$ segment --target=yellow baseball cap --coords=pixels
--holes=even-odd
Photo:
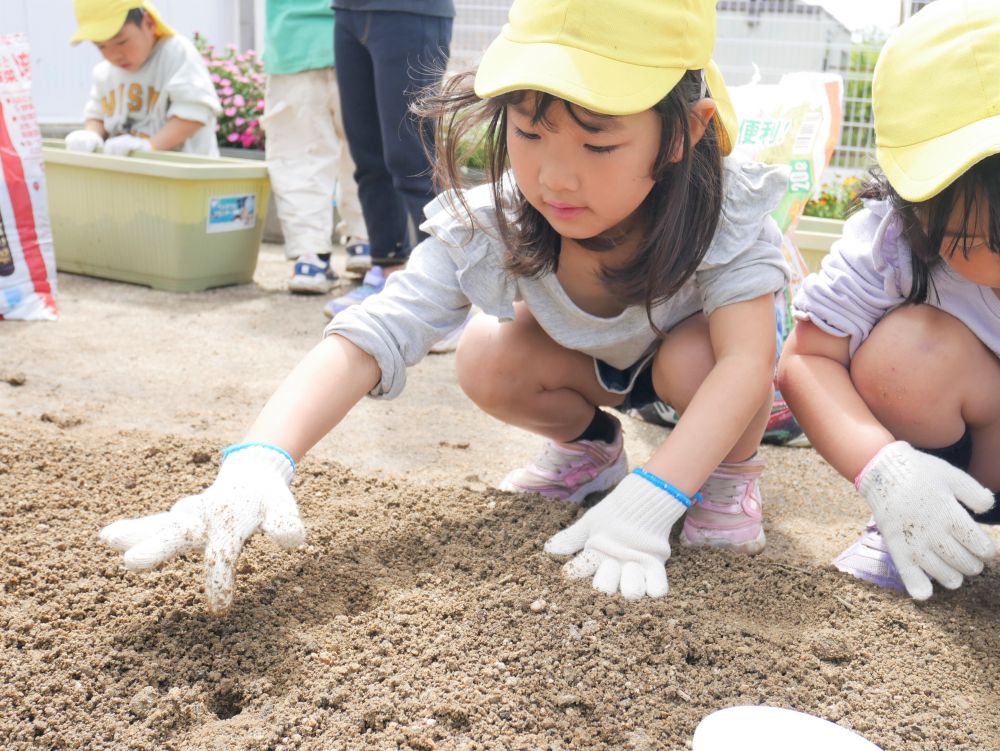
[[[896,192],[906,200],[918,202],[935,196],[976,163],[1000,151],[1000,2],[996,0],[936,0],[911,17],[889,38],[880,55],[873,74],[873,104],[878,163]]]
[[[79,28],[71,38],[71,44],[77,44],[83,41],[102,42],[112,38],[123,28],[128,12],[136,8],[141,8],[152,18],[156,26],[157,35],[161,37],[171,36],[175,34],[174,30],[164,22],[151,2],[139,0],[74,0],[75,12]]]
[[[475,93],[483,99],[518,90],[536,90],[552,94],[602,114],[625,115],[645,111],[664,98],[688,70],[704,70],[710,93],[717,106],[717,129],[723,153],[729,153],[737,132],[737,119],[722,77],[711,57],[715,42],[716,0],[514,0],[504,27],[485,52],[475,77]]]

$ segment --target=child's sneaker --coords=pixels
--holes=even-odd
[[[680,538],[682,544],[728,548],[749,554],[761,553],[765,545],[765,536],[762,524],[762,504],[758,481],[766,463],[761,459],[749,459],[739,463],[721,463],[707,479],[700,491],[704,500],[692,505],[686,516]]]
[[[797,421],[778,390],[776,388],[770,416],[762,439],[763,443],[782,446],[799,447],[809,447],[810,444]]]
[[[905,588],[897,569],[874,520],[870,520],[862,536],[852,545],[833,560],[833,565],[841,571],[878,586],[903,592]]]
[[[628,465],[623,445],[623,433],[619,426],[615,439],[611,443],[584,440],[569,443],[547,442],[541,455],[527,466],[510,472],[497,487],[502,490],[515,492],[534,493],[552,498],[580,504],[590,494],[609,490],[619,483],[628,473]]]
[[[355,238],[349,238],[345,247],[346,253],[345,269],[348,273],[357,274],[364,274],[369,271],[372,267],[369,244],[365,242],[356,240]]]
[[[288,286],[290,292],[301,294],[326,294],[334,287],[338,278],[334,270],[330,267],[329,263],[314,257],[308,260],[300,260],[295,263],[292,277]]]
[[[351,290],[346,294],[331,300],[326,304],[324,311],[327,317],[331,318],[346,309],[361,302],[374,294],[381,292],[385,285],[386,278],[382,267],[376,266],[365,274],[361,285]]]

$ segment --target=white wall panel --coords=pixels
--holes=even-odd
[[[84,43],[72,48],[68,42],[76,27],[72,0],[0,0],[0,34],[22,31],[28,33],[33,69],[33,97],[41,122],[73,122],[81,120],[83,107],[90,87],[90,69],[101,58],[92,44]],[[196,30],[218,46],[237,42],[239,29],[238,0],[157,0],[156,5],[165,20],[179,32],[191,38]]]

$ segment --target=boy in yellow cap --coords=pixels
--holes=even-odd
[[[995,0],[938,0],[910,18],[887,42],[873,74],[873,99],[878,165],[862,192],[863,208],[850,218],[820,273],[809,276],[793,302],[798,322],[781,358],[780,388],[813,445],[865,498],[874,517],[862,537],[834,561],[836,567],[859,578],[924,599],[932,594],[931,578],[953,590],[967,577],[978,574],[995,551],[992,541],[976,523],[1000,523],[993,496],[1000,488],[1000,243],[1000,4]]]
[[[102,149],[105,154],[123,156],[133,151],[172,150],[218,157],[215,129],[221,106],[205,63],[191,42],[178,34],[164,22],[152,3],[135,0],[75,0],[75,10],[79,28],[71,39],[71,44],[92,41],[105,59],[93,68],[93,85],[84,113],[85,127],[67,134],[66,145],[69,150],[91,152]]]

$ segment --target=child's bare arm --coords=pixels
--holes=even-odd
[[[297,461],[324,436],[334,428],[344,417],[379,381],[380,371],[373,357],[345,338],[333,334],[317,344],[289,375],[270,399],[246,435],[245,441],[266,443],[282,447]]]
[[[269,401],[247,435],[245,443],[226,448],[217,479],[205,492],[179,500],[166,512],[114,522],[101,530],[101,539],[122,553],[125,566],[131,569],[148,569],[184,552],[203,552],[205,564],[205,588],[210,610],[219,614],[228,610],[234,597],[236,565],[246,539],[261,530],[285,548],[302,545],[306,532],[290,489],[296,460],[333,428],[367,391],[377,383],[381,375],[375,359],[344,338],[334,335],[322,340],[289,375]]]
[[[775,353],[774,310],[773,296],[769,294],[751,300],[720,307],[709,316],[709,331],[716,361],[675,428],[646,464],[649,470],[664,478],[689,495],[696,492],[713,469],[728,456],[769,394],[772,386]]]
[[[84,129],[93,132],[100,136],[102,140],[107,138],[107,132],[101,119],[87,119],[84,124]]]
[[[779,367],[779,389],[815,448],[838,472],[852,481],[878,451],[895,440],[894,436],[880,423],[858,393],[851,379],[849,369],[849,341],[847,337],[837,337],[827,333],[808,320],[797,322],[785,345]]]
[[[192,120],[183,119],[178,117],[170,117],[162,128],[150,137],[150,145],[157,150],[171,150],[185,142],[204,126],[204,123]]]

